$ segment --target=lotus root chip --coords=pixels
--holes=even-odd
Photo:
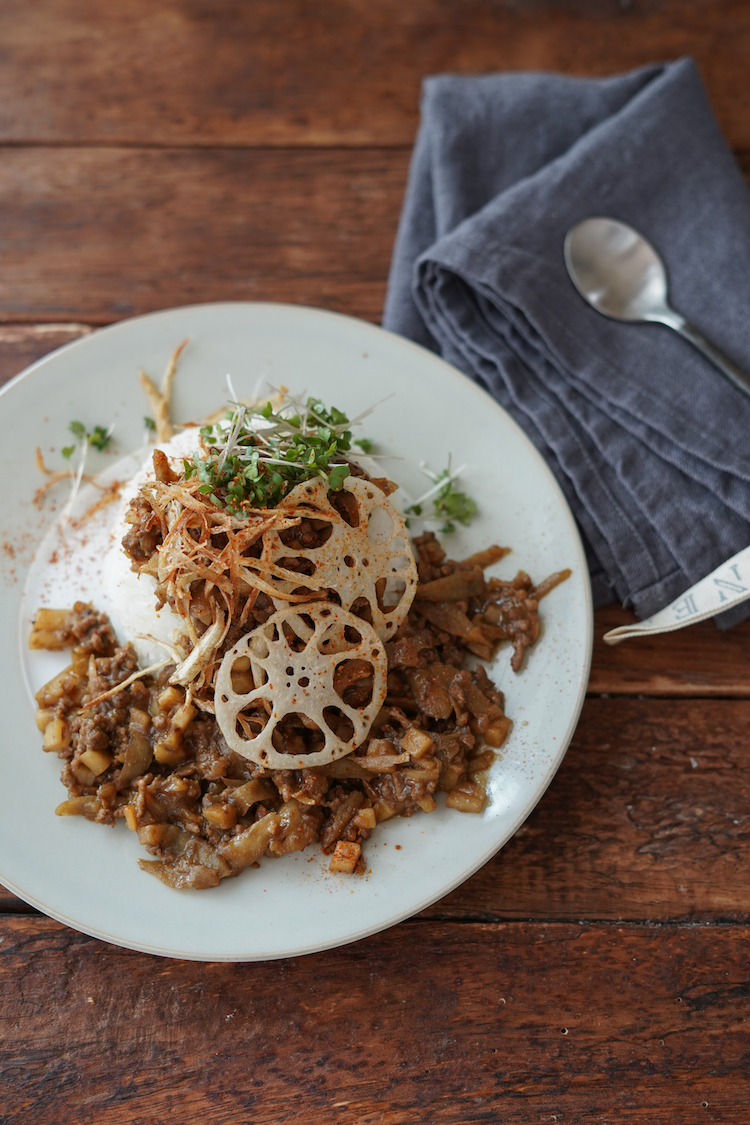
[[[327,483],[320,480],[305,482],[295,487],[280,505],[324,525],[319,536],[324,540],[317,546],[304,546],[297,542],[285,544],[280,532],[269,532],[264,537],[262,561],[274,567],[274,585],[281,600],[302,589],[335,591],[343,608],[364,614],[382,640],[391,639],[406,616],[415,595],[418,580],[416,565],[403,519],[381,490],[367,480],[350,476],[345,480],[341,494],[356,511],[356,526],[351,526],[331,503]]]
[[[224,656],[216,678],[214,702],[217,722],[230,748],[249,760],[272,769],[294,769],[325,765],[354,750],[366,737],[386,697],[387,660],[383,643],[371,625],[333,603],[318,601],[303,606],[286,606],[244,637]],[[343,699],[334,686],[335,670],[346,661],[366,662],[372,673],[372,690],[366,705],[352,706]],[[296,715],[313,735],[315,744],[309,752],[295,754],[280,750],[281,732],[274,734],[286,715]],[[231,671],[239,659],[246,668],[249,660],[255,687],[246,693],[234,691]],[[348,719],[354,733],[345,740],[330,725],[331,717],[323,712],[333,708]]]

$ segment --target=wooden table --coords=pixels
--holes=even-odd
[[[313,1123],[648,1123],[749,1122],[750,1110],[750,624],[723,635],[709,625],[608,651],[598,642],[583,717],[562,768],[528,823],[498,856],[466,884],[410,922],[347,948],[267,965],[202,964],[163,960],[111,947],[48,920],[4,891],[0,900],[1,1123]],[[2,380],[61,342],[125,316],[195,301],[259,299],[317,305],[378,322],[417,118],[419,81],[426,72],[547,68],[596,76],[691,52],[696,57],[724,133],[744,164],[750,159],[750,9],[745,0],[255,0],[6,1],[0,8],[0,370]],[[613,607],[597,614],[596,635],[629,616]]]

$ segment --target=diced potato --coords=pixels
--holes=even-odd
[[[45,608],[38,610],[34,620],[29,640],[29,648],[34,650],[41,649],[56,651],[62,650],[70,645],[73,639],[68,629],[69,611]]]
[[[46,727],[44,732],[43,749],[47,752],[58,752],[65,749],[70,746],[71,740],[71,732],[69,723],[65,719],[59,718],[53,718]]]
[[[170,685],[161,692],[158,697],[158,703],[162,712],[166,712],[175,707],[179,706],[184,700],[184,692],[174,685]]]
[[[376,827],[377,821],[375,809],[371,807],[367,807],[359,810],[353,819],[353,823],[358,829],[371,830]]]
[[[139,842],[145,846],[158,846],[164,841],[169,826],[163,822],[157,824],[153,824],[138,826],[136,830]],[[128,811],[133,811],[129,805],[126,810],[126,821]]]
[[[491,722],[484,734],[484,739],[487,744],[495,748],[502,746],[508,735],[512,726],[512,721],[504,716]]]
[[[395,816],[396,814],[396,809],[383,801],[377,801],[374,807],[377,823],[380,823]]]
[[[361,848],[359,844],[340,840],[336,845],[329,866],[329,870],[333,872],[344,873],[353,873],[359,861],[361,853]]]
[[[413,759],[418,759],[423,757],[434,747],[434,741],[427,733],[422,731],[415,727],[410,727],[401,739],[401,746],[404,751],[410,754]]]
[[[93,654],[77,647],[72,650],[71,659],[71,667],[73,672],[80,677],[88,677],[89,664]]]
[[[440,780],[439,786],[441,790],[448,792],[454,789],[461,779],[464,773],[464,767],[456,763],[451,763],[446,767]]]
[[[429,763],[424,761],[419,763],[421,768],[416,768],[404,770],[402,776],[417,781],[428,781],[437,780],[440,776],[440,766],[434,759],[430,759]]]
[[[203,809],[203,816],[208,822],[217,828],[222,829],[228,829],[234,827],[237,822],[237,810],[233,806],[226,804],[212,804]]]
[[[62,610],[45,607],[38,610],[33,623],[35,629],[50,630],[56,630],[67,629],[69,616],[71,611],[67,609]]]
[[[65,694],[76,704],[80,703],[83,691],[83,685],[81,679],[69,667],[61,672],[40,689],[36,696],[37,703],[43,708],[55,707]]]
[[[146,734],[151,726],[151,718],[148,712],[136,707],[131,706],[129,713],[129,725],[131,731],[136,730]]]
[[[184,702],[179,708],[173,716],[171,721],[173,729],[184,733],[192,721],[196,713],[196,707],[191,703]]]
[[[38,729],[43,732],[45,731],[55,716],[55,712],[51,709],[38,708],[36,714],[36,721]]]
[[[79,761],[71,769],[72,774],[80,785],[87,787],[91,787],[95,785],[96,781],[96,776],[84,764]]]
[[[153,756],[161,765],[175,766],[180,764],[186,759],[186,754],[181,744],[181,737],[178,732],[172,732],[165,739],[156,743],[153,752]]]
[[[422,811],[426,813],[433,811],[438,807],[434,799],[431,795],[427,794],[421,799],[416,802]]]
[[[93,749],[88,749],[81,754],[79,760],[82,763],[91,771],[94,776],[98,776],[106,771],[112,764],[112,758],[110,754],[104,751]]]
[[[136,812],[132,805],[126,805],[124,813],[124,819],[129,830],[134,831],[138,830],[138,821]]]
[[[483,809],[486,798],[486,792],[481,785],[468,781],[464,781],[451,790],[446,799],[446,806],[463,812],[480,813]]]

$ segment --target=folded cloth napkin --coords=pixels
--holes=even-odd
[[[647,617],[750,542],[750,400],[687,343],[666,327],[612,322],[587,306],[568,278],[563,261],[563,238],[570,225],[592,214],[617,218],[640,230],[666,259],[672,305],[750,373],[750,193],[716,123],[693,62],[685,59],[604,80],[575,79],[549,74],[506,74],[475,77],[439,76],[425,80],[419,129],[389,281],[384,326],[430,347],[485,387],[518,421],[543,454],[563,488],[587,542],[596,604],[619,599]],[[732,612],[734,621],[750,612],[748,604]]]

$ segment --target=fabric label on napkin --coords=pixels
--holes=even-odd
[[[750,546],[724,563],[665,608],[646,620],[637,624],[618,627],[604,634],[603,640],[611,646],[631,637],[646,636],[677,630],[716,615],[750,599]]]

